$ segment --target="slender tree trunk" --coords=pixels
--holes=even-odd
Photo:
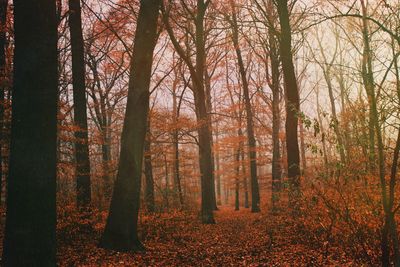
[[[377,106],[377,100],[375,95],[374,80],[372,69],[372,58],[369,43],[368,22],[366,18],[367,14],[366,7],[363,0],[361,0],[363,16],[363,36],[364,42],[363,65],[363,77],[365,84],[365,88],[367,92],[370,108],[370,120],[372,121],[373,131],[375,131],[378,149],[378,164],[381,192],[382,204],[385,216],[384,223],[382,230],[382,238],[381,242],[382,256],[382,266],[389,266],[390,260],[390,248],[389,239],[392,209],[390,201],[390,195],[388,196],[385,174],[385,166],[384,147],[381,128],[380,129],[379,116]]]
[[[307,163],[306,160],[306,150],[305,145],[304,130],[304,126],[302,121],[300,119],[299,123],[300,137],[301,156],[302,171],[303,175],[306,170]]]
[[[245,157],[245,155],[244,150],[242,145],[241,153],[242,165],[242,172],[244,176],[244,206],[245,208],[249,208],[249,199],[248,182],[246,170]]]
[[[256,147],[256,143],[254,131],[253,114],[251,105],[251,101],[249,93],[249,87],[247,79],[246,72],[240,48],[239,43],[239,36],[237,20],[235,7],[233,2],[230,2],[233,10],[232,15],[232,31],[233,29],[232,40],[234,45],[237,58],[238,62],[239,70],[242,82],[244,99],[245,99],[246,116],[247,126],[247,135],[249,148],[250,170],[250,177],[251,189],[252,201],[251,212],[260,212],[260,198],[258,180],[257,174]]]
[[[161,0],[141,0],[133,51],[133,57],[131,61],[131,65],[126,112],[121,139],[120,159],[109,214],[104,232],[100,242],[100,246],[107,249],[111,249],[119,251],[140,250],[145,249],[138,238],[137,231],[138,217],[140,202],[141,181],[144,144],[146,132],[149,106],[149,89],[153,54],[157,39],[157,25],[159,8],[161,4]]]
[[[5,106],[5,93],[9,84],[7,77],[6,64],[7,64],[6,60],[7,42],[6,32],[7,30],[6,26],[7,18],[8,0],[0,0],[0,206],[2,202],[3,182],[3,154],[4,132]]]
[[[151,142],[150,119],[148,119],[147,132],[144,147],[144,157],[145,179],[145,203],[148,211],[150,212],[154,212],[155,210],[154,186],[153,171],[151,153]]]
[[[14,66],[14,84],[12,108],[13,112],[12,123],[9,178],[8,177],[7,212],[2,266],[56,266],[56,182],[57,124],[58,73],[57,68],[57,31],[56,4],[55,0],[37,0],[35,1],[14,1],[14,23],[15,43]]]
[[[393,212],[390,213],[390,230],[392,238],[393,247],[394,255],[394,262],[395,266],[400,266],[400,249],[397,230],[397,224],[395,218],[395,211],[393,211],[395,196],[396,180],[398,164],[400,151],[400,128],[398,132],[396,144],[393,154],[393,159],[391,169],[390,181],[389,202],[389,210]],[[394,40],[392,40],[392,51],[394,59],[394,66],[396,77],[396,86],[397,96],[400,101],[400,75],[398,67],[398,56],[396,55],[395,46]]]
[[[174,149],[174,187],[175,195],[178,195],[179,202],[181,209],[183,206],[183,198],[181,186],[181,180],[179,170],[179,133],[177,125],[178,121],[178,116],[179,112],[178,111],[177,98],[176,91],[177,87],[177,83],[175,82],[174,81],[173,88],[173,123],[175,128],[174,128],[172,136]]]
[[[374,172],[376,168],[375,157],[375,136],[373,112],[372,94],[374,90],[372,63],[371,54],[369,35],[368,22],[363,18],[363,28],[362,30],[364,46],[363,49],[362,72],[362,78],[367,95],[369,108],[369,119],[368,123],[369,135],[369,163],[370,171]],[[363,0],[361,0],[363,8],[363,16],[367,16],[366,12],[366,8]]]
[[[333,93],[333,87],[331,81],[330,69],[324,69],[324,75],[327,85],[329,94],[329,98],[330,102],[332,115],[333,125],[334,130],[337,140],[340,158],[341,163],[344,164],[346,163],[346,158],[345,153],[342,136],[339,125],[339,121],[337,117],[336,107],[335,100]]]
[[[211,149],[213,163],[212,166],[212,170],[213,188],[212,199],[213,197],[212,203],[213,201],[214,210],[218,210],[215,186],[215,155],[213,149],[214,145],[213,138],[213,133],[212,120],[211,113],[213,109],[212,105],[211,90],[211,78],[208,72],[206,66],[205,68],[205,81],[206,101],[207,113],[209,114],[209,118],[208,123],[209,121],[210,137],[211,145],[212,151]]]
[[[222,204],[222,200],[221,191],[222,191],[221,186],[221,176],[219,172],[220,170],[220,164],[219,151],[217,150],[213,153],[215,153],[215,166],[216,172],[215,176],[217,184],[217,205],[221,205]],[[216,140],[217,145],[218,145],[219,139],[219,133],[218,120],[216,123],[216,128],[215,132]]]
[[[240,138],[239,144],[235,152],[235,210],[239,210],[240,202],[239,198],[240,194],[240,178],[239,180],[240,172],[240,164],[241,166],[240,157],[243,150],[244,152],[243,146],[244,146],[242,141],[241,141],[243,137],[243,133],[241,127],[241,121],[239,124],[238,135],[239,140]]]
[[[74,122],[77,127],[75,134],[76,141],[75,144],[76,170],[77,202],[77,206],[80,208],[87,208],[91,201],[90,163],[89,155],[88,138],[87,112],[86,105],[87,101],[86,97],[85,78],[84,48],[81,19],[81,11],[80,0],[69,0],[69,26],[71,38],[72,60],[73,91],[74,107]]]
[[[319,102],[319,94],[317,90],[316,92],[317,110],[318,121],[321,134],[321,139],[323,149],[323,153],[324,163],[325,170],[328,170],[329,166],[327,152],[326,144],[325,133],[324,127],[322,119],[321,110]]]
[[[235,152],[235,211],[238,211],[240,206],[240,201],[239,197],[240,187],[239,177],[240,173],[240,159],[241,145],[239,145]],[[241,131],[240,129],[239,131]]]
[[[168,165],[167,156],[168,155],[164,154],[164,162],[165,180],[165,188],[164,192],[165,204],[167,211],[169,210],[169,192],[170,188],[169,183],[169,174]]]
[[[298,139],[298,113],[300,110],[299,92],[293,62],[291,46],[291,31],[288,8],[288,0],[283,0],[281,1],[277,1],[277,7],[281,29],[280,50],[282,66],[284,77],[286,100],[286,122],[285,126],[286,130],[286,142],[287,156],[288,174],[290,190],[290,198],[295,205],[300,194],[300,163]]]

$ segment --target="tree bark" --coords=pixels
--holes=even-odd
[[[6,59],[6,53],[8,45],[7,43],[6,34],[7,29],[6,26],[7,18],[8,0],[0,0],[0,206],[2,202],[3,182],[3,155],[4,131],[5,92],[9,86],[7,77],[6,64],[7,64]]]
[[[300,194],[300,164],[298,138],[298,114],[300,110],[299,96],[299,92],[293,63],[293,59],[291,47],[291,28],[289,19],[288,4],[288,0],[283,0],[281,1],[277,1],[277,6],[281,29],[280,50],[282,66],[284,77],[286,100],[286,124],[285,122],[286,136],[287,162],[288,168],[288,175],[291,199],[295,205]]]
[[[134,45],[130,74],[126,112],[121,139],[120,159],[109,214],[104,232],[101,238],[100,246],[104,248],[120,251],[142,250],[144,247],[139,240],[137,233],[138,216],[140,203],[140,197],[143,153],[147,124],[147,119],[149,107],[149,87],[150,83],[153,54],[157,39],[157,32],[158,12],[161,4],[161,0],[141,0]]]
[[[155,210],[154,183],[153,172],[152,162],[151,151],[151,133],[150,128],[151,126],[150,119],[148,119],[147,132],[144,147],[144,160],[145,182],[145,203],[148,211],[150,212],[154,212]]]
[[[15,0],[14,5],[15,50],[14,59],[14,84],[12,108],[13,112],[12,121],[10,160],[10,169],[8,181],[7,210],[3,256],[3,266],[56,266],[56,195],[57,107],[58,88],[57,35],[56,0],[45,0],[27,1]]]
[[[86,105],[87,101],[86,96],[85,77],[84,44],[82,32],[80,0],[69,0],[69,26],[71,39],[72,59],[73,94],[74,106],[74,122],[77,128],[75,131],[75,139],[76,175],[77,203],[78,208],[87,208],[91,201],[90,161],[89,157],[88,136],[87,113]]]

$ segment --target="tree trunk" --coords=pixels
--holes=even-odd
[[[251,105],[251,101],[249,93],[249,87],[247,79],[246,72],[239,44],[239,37],[238,26],[236,16],[236,12],[235,7],[233,2],[231,2],[232,9],[232,28],[233,32],[232,37],[238,62],[239,70],[242,82],[244,99],[245,99],[246,116],[247,126],[247,135],[249,148],[250,170],[250,177],[251,189],[252,201],[251,212],[260,212],[260,198],[258,180],[257,174],[256,147],[256,142],[254,132],[253,114]]]
[[[208,119],[209,126],[211,146],[212,150],[211,149],[213,163],[212,161],[212,169],[213,191],[212,196],[213,200],[212,201],[212,205],[214,206],[214,210],[218,210],[215,186],[215,157],[213,149],[214,145],[213,138],[213,131],[211,113],[213,109],[212,105],[211,90],[211,78],[208,72],[206,66],[205,69],[205,81],[206,101],[207,112],[209,115],[209,121]]]
[[[235,152],[235,192],[235,211],[237,211],[239,210],[240,202],[239,196],[240,184],[239,180],[240,170],[240,159],[241,145],[239,145]],[[239,131],[241,131],[240,129]]]
[[[300,111],[299,92],[293,62],[291,46],[291,31],[288,8],[288,0],[283,0],[281,1],[277,1],[278,12],[281,29],[280,50],[282,66],[284,77],[286,100],[286,122],[285,126],[286,130],[286,143],[287,155],[288,175],[290,190],[290,199],[295,205],[300,194],[300,166],[298,138],[298,112]]]
[[[273,36],[272,32],[269,32],[270,36],[270,46],[271,73],[271,77],[272,101],[273,129],[272,138],[273,144],[272,167],[272,188],[273,192],[280,191],[281,185],[281,175],[282,171],[281,162],[280,145],[280,141],[279,134],[281,125],[280,102],[280,86],[279,81],[280,77],[279,68],[279,61],[277,48],[275,39]]]
[[[213,189],[213,163],[211,145],[211,135],[208,122],[210,119],[206,105],[206,99],[204,87],[205,56],[204,25],[204,21],[205,13],[208,7],[209,1],[197,0],[197,8],[195,20],[195,34],[196,58],[196,63],[195,67],[177,40],[169,23],[168,14],[164,12],[163,18],[166,29],[175,48],[179,55],[188,66],[192,80],[196,115],[198,126],[199,160],[201,180],[201,192],[202,196],[201,207],[201,213],[202,223],[209,224],[215,223],[213,213],[214,208],[213,201],[213,193],[215,189]]]
[[[7,210],[3,256],[3,266],[56,266],[56,165],[57,143],[57,112],[58,82],[56,1],[52,0],[37,0],[35,1],[14,1],[15,52],[14,57],[14,84],[12,108],[13,112],[10,155],[10,168],[8,181]]]
[[[167,156],[168,155],[164,154],[164,164],[165,178],[165,182],[164,197],[166,209],[168,212],[169,208],[169,192],[170,188],[169,183],[169,174],[168,165]]]
[[[213,192],[215,192],[213,180],[213,163],[211,145],[211,134],[208,121],[210,120],[209,114],[207,113],[205,92],[204,87],[205,53],[204,30],[204,18],[207,6],[204,0],[198,0],[197,4],[196,33],[196,83],[194,95],[195,101],[197,120],[200,125],[198,130],[199,140],[199,156],[201,177],[202,199],[202,223],[215,223],[213,214],[214,204]]]
[[[241,150],[242,168],[242,172],[244,176],[244,206],[245,208],[249,208],[249,197],[248,186],[248,182],[246,170],[245,158],[245,154],[244,152],[243,145]]]
[[[215,153],[215,168],[216,172],[215,177],[217,184],[217,192],[216,190],[217,198],[217,205],[221,205],[222,204],[222,200],[221,191],[222,191],[221,186],[221,176],[219,172],[220,170],[220,164],[219,151],[217,150],[213,153]],[[218,145],[219,139],[219,135],[218,120],[216,123],[216,128],[215,132],[216,140],[217,145]]]
[[[154,212],[155,210],[154,186],[153,171],[151,153],[151,142],[150,119],[148,119],[147,132],[144,147],[144,158],[145,180],[145,203],[148,211],[150,212]]]
[[[77,128],[75,131],[75,136],[76,178],[77,200],[77,206],[80,208],[87,208],[91,201],[90,161],[89,157],[88,136],[87,113],[86,105],[87,101],[86,97],[85,78],[84,45],[82,32],[80,0],[69,0],[69,26],[71,39],[72,59],[73,92],[74,108],[74,122]]]
[[[363,77],[370,107],[370,118],[374,133],[376,134],[377,145],[378,149],[378,164],[381,193],[381,201],[385,216],[384,223],[382,230],[381,251],[382,249],[382,266],[389,266],[390,258],[390,245],[389,241],[390,227],[391,222],[390,218],[392,211],[392,205],[390,199],[391,194],[388,195],[385,175],[385,162],[384,147],[381,128],[380,129],[379,117],[376,98],[372,65],[372,57],[369,43],[368,22],[366,18],[367,14],[366,7],[363,0],[361,0],[363,17],[363,38],[364,42],[363,65]]]
[[[363,49],[362,70],[362,77],[364,85],[367,94],[369,109],[369,123],[368,127],[369,131],[369,163],[370,171],[374,172],[376,168],[375,157],[375,135],[376,133],[374,129],[373,107],[372,98],[376,96],[372,96],[374,89],[374,82],[372,66],[371,52],[369,36],[368,22],[363,18],[363,27],[362,32],[364,45]],[[363,0],[361,0],[362,4],[363,16],[367,16],[366,12],[366,8]]]
[[[4,134],[4,130],[5,92],[9,86],[7,77],[6,64],[7,64],[6,59],[6,53],[8,45],[7,44],[6,33],[7,29],[6,26],[7,18],[8,0],[0,0],[0,206],[2,202],[3,182],[3,152]]]
[[[147,118],[149,107],[149,87],[150,83],[153,54],[157,39],[157,32],[158,12],[161,4],[161,0],[141,0],[134,45],[130,74],[126,112],[121,139],[120,159],[109,214],[104,232],[99,245],[104,248],[120,251],[140,250],[145,249],[138,238],[137,231],[138,217],[140,202],[141,181],[143,153],[147,124]]]
[[[108,202],[111,197],[112,193],[112,177],[110,169],[111,168],[110,164],[111,158],[111,140],[108,136],[108,127],[102,127],[102,131],[103,143],[101,144],[102,156],[102,175],[104,187],[104,194],[105,198]]]
[[[178,114],[179,114],[177,102],[177,97],[176,93],[177,87],[177,83],[178,82],[174,81],[173,88],[173,120],[174,128],[172,136],[174,149],[174,189],[175,193],[178,197],[179,202],[181,209],[183,206],[183,198],[181,184],[181,179],[179,169],[180,164],[179,161],[179,133],[177,123],[178,125]]]
[[[327,84],[329,94],[329,98],[330,102],[332,115],[333,125],[334,130],[337,140],[340,158],[341,163],[344,164],[346,163],[346,159],[343,141],[342,136],[339,125],[339,121],[337,117],[336,107],[335,100],[333,93],[333,87],[331,81],[330,69],[328,66],[328,69],[323,69],[325,80]]]
[[[323,149],[323,153],[324,165],[326,171],[328,171],[329,167],[326,144],[325,133],[324,127],[322,119],[321,110],[319,102],[319,93],[320,92],[316,91],[317,111],[318,121],[321,134],[321,139]]]
[[[300,137],[301,158],[302,172],[302,176],[305,173],[307,164],[306,159],[306,149],[305,145],[304,130],[304,126],[302,121],[300,119],[299,123]]]

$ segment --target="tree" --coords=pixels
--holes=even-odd
[[[288,168],[288,175],[291,193],[291,197],[293,201],[299,196],[300,190],[300,166],[298,136],[298,117],[300,109],[299,94],[298,86],[293,63],[293,59],[291,43],[292,41],[288,7],[288,0],[283,0],[281,1],[276,1],[281,30],[280,37],[280,52],[285,85],[286,105],[286,124],[285,122],[286,136],[287,162]]]
[[[195,58],[195,65],[192,60],[180,44],[176,37],[169,20],[169,16],[170,10],[163,9],[163,20],[167,31],[176,51],[185,63],[189,69],[193,85],[192,89],[194,96],[196,116],[198,123],[199,155],[199,161],[201,177],[201,184],[202,202],[201,207],[202,223],[209,224],[215,223],[213,213],[214,208],[213,195],[214,191],[213,176],[213,163],[211,147],[211,134],[208,122],[210,118],[207,112],[206,101],[206,97],[204,84],[205,62],[206,55],[205,52],[204,27],[204,18],[210,1],[197,0],[196,12],[189,11],[195,22],[195,31],[194,38],[196,51]],[[187,5],[183,4],[183,8],[188,9]]]
[[[75,145],[76,169],[77,202],[77,206],[81,208],[86,207],[90,204],[91,200],[90,164],[89,154],[88,139],[87,110],[86,105],[87,101],[86,97],[85,76],[84,45],[82,32],[80,0],[69,0],[69,26],[71,39],[72,59],[73,92],[74,106],[74,121],[77,128],[75,132],[75,136],[76,140]]]
[[[147,124],[147,119],[149,107],[149,91],[153,54],[157,39],[158,14],[161,3],[161,0],[141,0],[131,64],[127,104],[123,128],[121,138],[121,145],[119,165],[106,226],[100,241],[100,246],[107,249],[111,249],[119,251],[140,250],[144,249],[137,235],[138,213],[139,211],[143,155]]]
[[[236,12],[236,8],[234,2],[230,1],[231,6],[232,10],[232,18],[230,21],[232,32],[232,40],[236,54],[239,71],[242,83],[243,89],[244,100],[245,100],[247,136],[249,148],[248,152],[250,161],[250,176],[252,201],[251,212],[260,212],[260,198],[258,181],[257,174],[256,143],[254,131],[253,114],[251,105],[251,101],[249,91],[249,86],[247,78],[247,75],[242,56],[242,52],[240,48],[239,41],[239,31]],[[239,155],[239,152],[236,153]]]
[[[57,34],[56,1],[52,0],[22,1],[15,0],[14,5],[15,39],[13,108],[9,176],[8,181],[7,212],[3,256],[3,266],[56,266],[56,175],[57,91]]]
[[[145,184],[145,190],[144,197],[146,206],[148,211],[150,212],[154,212],[155,210],[154,186],[153,168],[152,164],[151,147],[151,136],[150,125],[151,127],[150,119],[148,119],[147,126],[147,130],[145,142],[144,147],[144,162]]]

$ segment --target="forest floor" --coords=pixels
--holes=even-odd
[[[216,225],[202,225],[197,216],[189,212],[174,212],[151,215],[140,215],[140,236],[146,248],[146,252],[130,253],[119,253],[102,249],[96,247],[105,222],[96,224],[93,231],[87,232],[78,229],[73,224],[74,219],[69,217],[64,224],[58,224],[58,261],[60,266],[327,266],[352,266],[356,263],[348,258],[340,246],[327,248],[321,247],[322,242],[315,242],[315,238],[310,238],[310,234],[284,212],[271,213],[266,211],[259,213],[251,213],[249,209],[243,209],[235,212],[231,206],[222,206],[215,213]],[[103,217],[98,221],[104,221]]]

